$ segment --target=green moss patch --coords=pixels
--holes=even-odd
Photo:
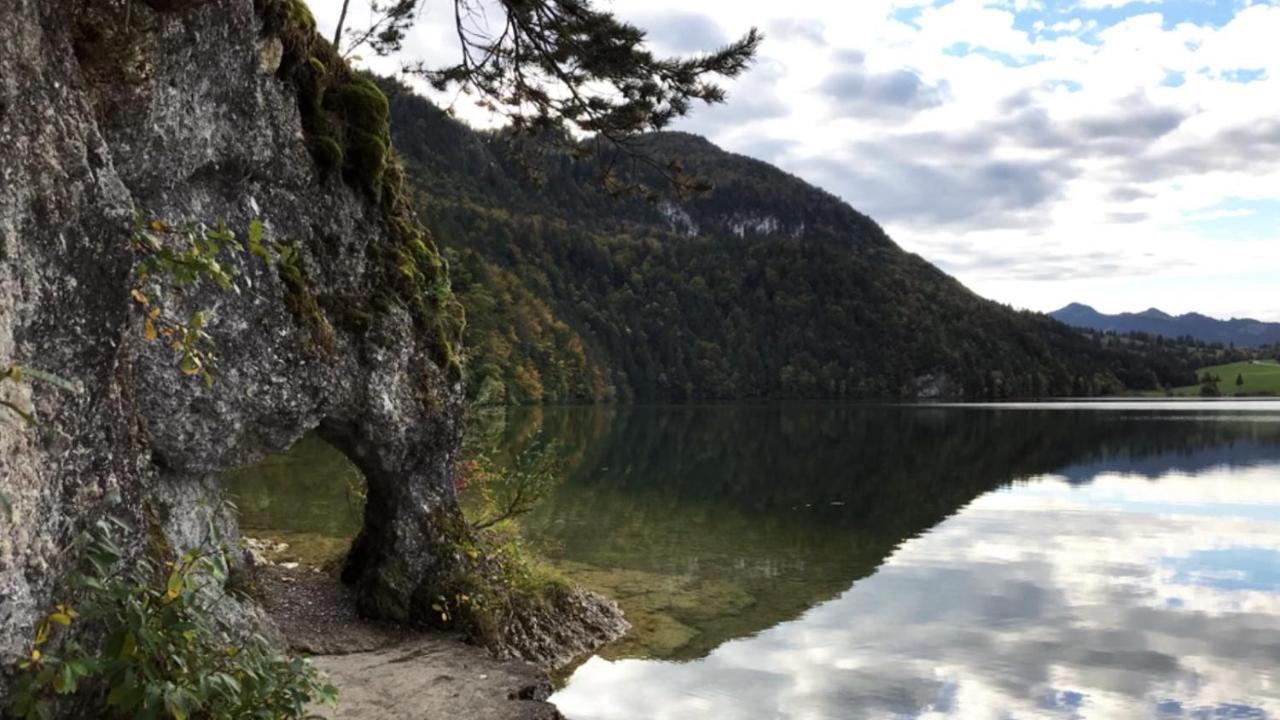
[[[316,34],[314,18],[303,0],[256,0],[265,33],[280,37],[284,50],[278,77],[296,86],[299,110],[308,149],[324,177],[340,172],[343,181],[363,194],[376,208],[386,240],[370,243],[369,254],[383,272],[370,303],[330,298],[322,304],[302,292],[306,278],[284,278],[299,306],[296,310],[303,318],[323,317],[323,311],[335,311],[357,327],[367,327],[369,314],[404,306],[412,316],[419,339],[431,347],[434,361],[454,380],[461,379],[462,367],[457,349],[465,324],[465,313],[449,287],[447,267],[431,237],[414,216],[408,198],[403,168],[391,148],[388,99],[373,80],[353,70],[328,41]]]
[[[286,289],[286,302],[296,321],[308,330],[311,341],[316,349],[330,354],[335,348],[336,339],[334,331],[311,288],[306,276],[296,241],[278,244],[279,261],[277,265],[278,274]]]

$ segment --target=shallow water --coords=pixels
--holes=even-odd
[[[1182,403],[1038,406],[578,408],[510,411],[486,427],[514,451],[542,439],[556,440],[570,470],[549,501],[522,523],[531,542],[569,575],[618,599],[637,629],[577,668],[553,699],[571,720],[664,718],[1063,717],[1269,717],[1280,712],[1280,520],[1280,403]],[[273,499],[248,503],[263,518]]]

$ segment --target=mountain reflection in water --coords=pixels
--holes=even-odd
[[[1279,709],[1280,691],[1268,689],[1280,642],[1280,417],[1255,404],[1259,412],[1144,411],[1140,409],[724,408],[624,410],[530,527],[580,579],[620,598],[638,624],[637,633],[578,668],[554,700],[569,718],[1152,717],[1263,717]]]
[[[490,415],[480,426],[513,452],[539,439],[556,441],[571,470],[548,502],[522,523],[531,542],[568,575],[619,600],[636,629],[577,668],[553,699],[570,720],[665,718],[1062,717],[1265,717],[1280,713],[1280,692],[1272,677],[1280,646],[1280,403],[1157,404],[1126,403],[1083,406],[958,407],[774,406],[519,409]]]

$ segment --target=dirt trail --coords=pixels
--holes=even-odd
[[[417,632],[393,625],[368,621],[357,616],[352,591],[325,573],[302,567],[292,568],[270,565],[258,567],[256,579],[264,604],[292,650],[312,656],[315,663],[341,691],[338,709],[314,708],[317,713],[335,720],[420,720],[450,718],[473,720],[564,720],[555,707],[545,701],[553,689],[547,673],[525,662],[495,659],[483,649],[466,644],[452,635]]]

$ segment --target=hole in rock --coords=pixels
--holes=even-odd
[[[363,523],[367,487],[365,478],[348,457],[314,433],[309,433],[284,453],[267,456],[257,463],[230,471],[223,478],[224,488],[238,508],[241,531],[251,552],[274,564],[293,564],[329,571],[339,567]]]

